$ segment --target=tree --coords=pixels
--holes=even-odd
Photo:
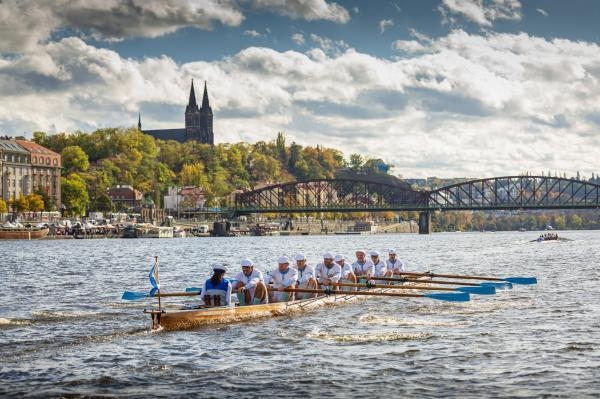
[[[18,198],[13,198],[10,202],[10,204],[13,210],[16,214],[16,216],[23,213],[27,210],[29,205],[27,199],[23,194],[24,193],[19,193],[19,194]]]
[[[32,193],[28,194],[26,198],[28,203],[28,210],[32,212],[39,212],[43,210],[44,210],[45,206],[43,198],[38,194]]]
[[[6,202],[1,198],[0,199],[0,215],[7,213],[8,209]]]
[[[355,172],[359,172],[362,168],[364,163],[364,159],[360,154],[354,153],[350,155],[350,169]]]
[[[83,172],[89,169],[89,160],[87,154],[83,151],[81,147],[77,146],[66,146],[61,153],[62,161],[64,170],[68,173],[77,172]]]
[[[83,215],[89,202],[89,195],[84,181],[78,174],[71,174],[70,176],[61,178],[61,194],[62,202],[66,207],[65,213],[70,216],[74,216]]]
[[[98,195],[95,201],[95,210],[101,211],[104,212],[109,212],[113,210],[113,205],[111,200],[109,196],[105,193],[100,193],[102,194]]]

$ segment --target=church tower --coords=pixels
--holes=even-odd
[[[185,113],[185,122],[186,140],[193,139],[200,140],[200,111],[197,104],[195,94],[193,80],[192,78],[189,100]]]
[[[200,110],[200,117],[199,121],[200,129],[200,139],[199,141],[213,145],[214,145],[213,120],[213,114],[209,102],[207,90],[207,85],[205,80],[203,97],[202,102],[202,106]]]

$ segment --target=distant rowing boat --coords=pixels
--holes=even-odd
[[[0,239],[22,239],[26,240],[33,239],[39,239],[47,236],[49,232],[49,228],[29,227],[10,227],[2,226],[0,229]]]

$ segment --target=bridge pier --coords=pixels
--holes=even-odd
[[[430,234],[432,230],[431,227],[431,214],[428,210],[424,212],[420,212],[419,215],[419,234]]]

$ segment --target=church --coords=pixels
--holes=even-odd
[[[204,84],[204,90],[201,108],[199,108],[196,99],[193,78],[192,80],[189,99],[185,114],[185,128],[174,129],[142,130],[141,119],[141,115],[138,116],[138,129],[144,133],[152,136],[156,139],[167,140],[175,140],[181,142],[185,142],[189,140],[195,140],[199,142],[214,145],[213,122],[213,114],[209,102],[206,81]]]

